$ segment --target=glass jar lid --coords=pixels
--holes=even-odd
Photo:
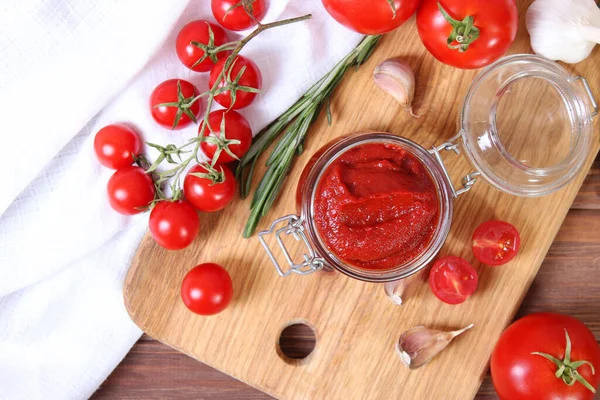
[[[515,195],[532,197],[545,195],[554,192],[569,183],[581,169],[588,155],[593,134],[592,119],[597,113],[597,105],[584,78],[572,76],[558,64],[539,56],[531,55],[516,55],[501,59],[484,70],[473,82],[465,98],[460,119],[459,133],[465,152],[472,163],[486,180],[500,190]]]

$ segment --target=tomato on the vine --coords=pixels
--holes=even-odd
[[[238,160],[246,154],[250,147],[252,142],[252,132],[248,121],[238,112],[231,110],[221,110],[210,112],[207,125],[211,128],[206,127],[203,132],[198,133],[204,135],[201,145],[202,150],[207,157],[212,160],[213,165],[224,164]]]
[[[200,221],[197,212],[191,204],[184,200],[178,200],[176,201],[161,201],[156,204],[150,213],[149,222],[149,230],[155,241],[161,246],[170,250],[180,250],[190,245],[196,237],[200,228]]]
[[[492,354],[491,361],[491,373],[494,386],[501,400],[592,400],[600,382],[600,348],[592,332],[580,321],[570,316],[552,313],[535,313],[517,320],[503,332]]]
[[[322,0],[324,7],[335,20],[348,28],[363,34],[372,35],[376,35],[386,33],[399,27],[415,13],[419,4],[420,0]]]
[[[128,166],[118,170],[112,175],[107,184],[107,191],[110,205],[116,211],[125,215],[132,215],[140,213],[146,210],[155,197],[155,187],[152,178],[142,168],[135,166]]]
[[[470,0],[422,0],[417,13],[417,26],[419,35],[423,43],[430,53],[441,62],[458,68],[469,69],[479,68],[489,65],[506,53],[516,36],[518,25],[518,13],[515,0],[496,0],[492,1]]]
[[[258,20],[260,22],[266,13],[265,0],[211,0],[211,6],[212,12],[215,18],[221,25],[227,29],[235,31],[244,30],[256,25]]]
[[[218,88],[225,88],[226,90],[216,95],[214,98],[220,105],[228,109],[240,109],[248,106],[251,104],[262,87],[262,75],[257,65],[251,60],[242,56],[236,56],[231,65],[219,81]],[[227,59],[221,59],[213,68],[210,73],[209,84],[209,89],[213,88],[225,66]]]
[[[429,284],[435,296],[445,303],[454,305],[462,303],[475,292],[478,281],[478,276],[476,271],[467,261],[462,258],[453,256],[449,256],[438,259],[434,264],[430,272],[429,280]]]
[[[199,94],[195,86],[190,82],[180,79],[170,79],[159,84],[151,94],[149,103],[152,117],[159,124],[165,127],[173,129],[181,129],[193,122],[197,122],[196,118],[200,111],[200,100],[195,98]]]
[[[225,31],[219,26],[203,20],[197,20],[189,23],[182,28],[177,37],[176,42],[176,50],[179,60],[188,68],[197,72],[207,72],[221,59],[229,55],[231,51],[225,48],[220,47],[230,42]]]
[[[492,220],[483,223],[475,230],[472,240],[472,247],[474,255],[481,263],[492,266],[497,266],[502,265],[512,260],[518,253],[520,246],[520,235],[516,228],[512,225],[503,221]]]
[[[184,193],[189,202],[198,210],[202,212],[215,212],[223,209],[231,202],[235,194],[236,188],[236,183],[235,178],[230,168],[225,165],[218,166],[214,168],[209,165],[204,165],[198,164],[191,168],[184,180]]]
[[[122,124],[113,124],[104,127],[97,132],[94,139],[94,150],[99,161],[103,166],[113,169],[119,169],[133,164],[135,155],[136,157],[141,151],[142,143],[138,134],[131,128]]]
[[[233,287],[231,279],[227,271],[219,265],[214,263],[205,263],[196,266],[187,273],[183,280],[181,288],[181,295],[183,302],[188,309],[196,314],[208,316],[216,314],[224,310],[229,304],[233,295]]]

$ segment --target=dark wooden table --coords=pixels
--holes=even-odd
[[[594,332],[596,338],[600,340],[600,156],[595,162],[545,260],[519,312],[519,316],[540,311],[553,311],[571,315],[580,319]],[[94,395],[93,399],[213,399],[270,399],[271,397],[253,388],[178,352],[144,335],[136,344],[124,360]],[[302,353],[310,344],[302,332],[293,332],[286,342],[290,350]],[[486,400],[497,399],[489,374],[484,381],[476,400]]]

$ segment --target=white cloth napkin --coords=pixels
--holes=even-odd
[[[209,0],[144,1],[140,0],[4,0],[0,6],[0,137],[3,147],[4,183],[0,195],[0,399],[76,399],[89,397],[126,354],[141,333],[124,310],[121,290],[127,267],[147,227],[147,214],[126,218],[110,210],[104,188],[112,172],[100,166],[93,153],[93,134],[108,123],[127,122],[136,126],[147,142],[180,143],[197,134],[194,127],[174,132],[159,127],[151,119],[147,102],[152,89],[165,79],[177,77],[193,82],[201,91],[207,88],[207,74],[189,73],[177,59],[174,49],[175,35],[184,24],[197,18],[213,20]],[[319,0],[271,0],[265,22],[313,13],[313,20],[264,32],[242,51],[262,69],[263,91],[252,106],[242,111],[256,132],[292,104],[310,86],[358,43],[360,36],[338,25],[325,13]]]

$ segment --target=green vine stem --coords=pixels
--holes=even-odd
[[[313,17],[309,14],[299,17],[286,19],[265,24],[259,24],[256,29],[247,36],[238,42],[232,42],[226,45],[230,48],[235,44],[231,54],[227,58],[223,68],[214,85],[208,91],[201,94],[192,99],[186,100],[186,105],[189,106],[203,97],[207,96],[207,102],[205,114],[200,124],[198,136],[190,139],[189,142],[179,147],[172,144],[163,147],[154,144],[148,143],[148,145],[157,149],[160,153],[156,162],[152,164],[152,169],[150,172],[158,176],[156,183],[160,185],[165,182],[172,179],[171,189],[174,195],[181,194],[181,185],[180,181],[181,175],[192,161],[201,162],[198,158],[198,154],[204,135],[205,128],[211,129],[208,120],[215,96],[223,91],[219,86],[222,81],[230,70],[236,57],[245,46],[253,39],[264,31],[274,28],[307,20]],[[175,166],[165,171],[156,174],[156,170],[164,159]],[[184,153],[189,154],[186,158],[182,159],[180,155]],[[187,148],[193,146],[192,150],[183,151]],[[178,157],[179,161],[173,159],[174,155]]]
[[[259,221],[269,210],[278,196],[295,157],[302,153],[304,139],[311,124],[317,117],[321,109],[325,104],[328,122],[331,123],[331,113],[329,109],[329,99],[347,71],[353,66],[360,67],[370,56],[382,36],[366,36],[355,49],[345,57],[328,73],[316,83],[293,105],[257,135],[256,139],[251,147],[239,164],[236,173],[241,195],[244,199],[249,195],[256,164],[260,156],[281,133],[285,132],[280,140],[272,151],[266,162],[267,168],[255,192],[250,206],[251,212],[243,233],[244,237],[248,238],[253,234]]]

